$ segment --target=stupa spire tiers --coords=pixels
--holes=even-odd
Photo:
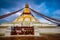
[[[25,4],[25,7],[23,11],[23,14],[31,14],[29,7],[29,5],[27,4]]]
[[[29,8],[29,6],[26,2],[25,7],[25,8]]]
[[[25,5],[22,15],[15,19],[14,22],[40,22],[32,15],[31,14],[31,10],[30,12],[29,6],[30,5],[26,4]]]

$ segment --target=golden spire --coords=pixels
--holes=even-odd
[[[31,13],[29,7],[28,3],[27,5],[26,3],[24,10],[23,9],[23,14],[17,18],[14,22],[38,22],[38,21],[34,16],[30,15]]]
[[[29,8],[29,5],[27,4],[26,3],[25,8]]]
[[[24,9],[23,14],[31,14],[29,7],[29,6],[30,5],[26,4]]]

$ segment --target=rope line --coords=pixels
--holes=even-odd
[[[15,14],[20,11],[24,9],[23,8],[21,9],[11,13],[0,16],[0,19],[3,19],[4,18],[12,15]]]

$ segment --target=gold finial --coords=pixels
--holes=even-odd
[[[23,14],[31,14],[29,7],[29,5],[27,4],[25,4],[25,8],[24,9]]]
[[[25,8],[29,8],[29,5],[27,4],[25,4]]]

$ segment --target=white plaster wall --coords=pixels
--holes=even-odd
[[[9,28],[6,28],[5,36],[10,36],[11,34],[11,26],[7,27]]]
[[[6,32],[6,28],[0,28],[0,33],[5,33]]]
[[[60,33],[60,28],[38,28],[39,33]]]

